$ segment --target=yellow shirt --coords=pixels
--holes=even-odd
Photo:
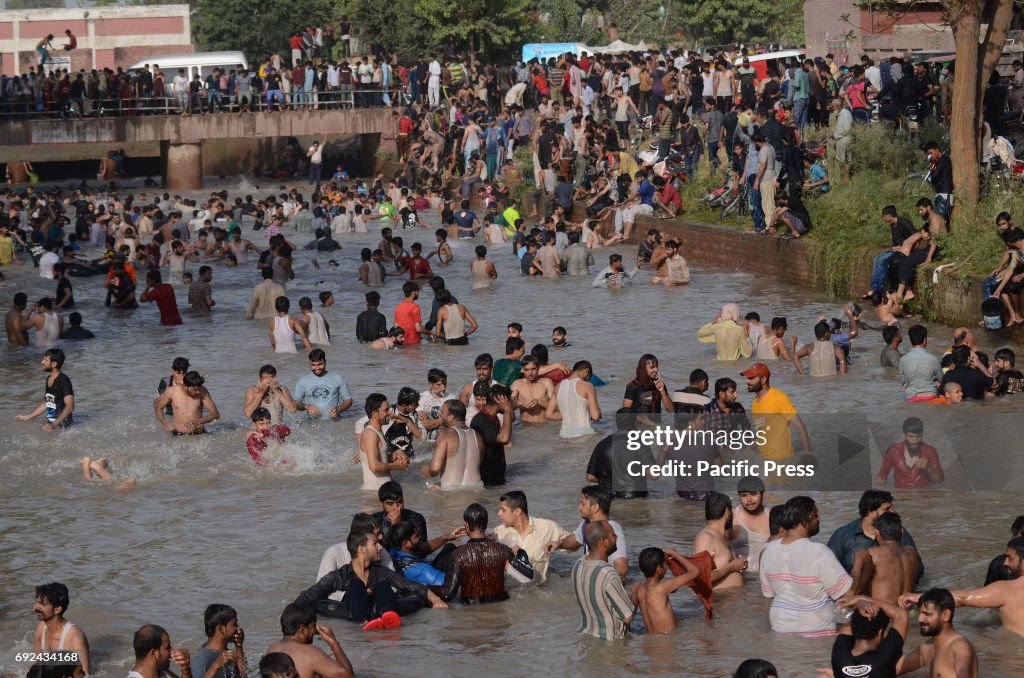
[[[13,260],[13,239],[9,236],[0,237],[0,265],[10,265]]]
[[[525,537],[520,535],[514,528],[499,525],[495,530],[496,539],[514,549],[523,548],[529,558],[535,574],[534,583],[541,583],[545,582],[549,563],[549,555],[546,550],[547,542],[560,540],[569,534],[556,523],[547,519],[530,517],[528,531]]]
[[[772,387],[761,399],[755,398],[751,410],[754,416],[754,423],[758,430],[763,432],[766,444],[760,447],[761,456],[768,460],[780,460],[794,455],[789,423],[797,413],[795,407],[786,395],[780,389]]]
[[[639,166],[629,152],[620,152],[619,167],[619,175],[628,175],[634,179],[636,174],[639,170]]]

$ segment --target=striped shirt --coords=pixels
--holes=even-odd
[[[624,620],[633,614],[633,605],[631,599],[614,567],[606,562],[581,559],[574,566],[571,574],[574,597],[579,607],[582,619],[577,631],[608,640],[624,639],[627,626]]]
[[[808,636],[833,636],[836,629],[832,601],[837,600],[851,587],[853,581],[827,546],[803,538],[786,545],[780,540],[767,544],[762,552],[760,564],[761,592],[772,600],[769,616],[773,631],[780,633],[793,633]]]

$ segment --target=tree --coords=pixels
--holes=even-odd
[[[518,46],[534,27],[532,12],[535,2],[528,0],[415,0],[415,12],[428,29],[425,36],[427,43],[434,46],[440,45],[450,35],[467,45],[470,52],[493,55],[510,47]]]
[[[246,0],[197,0],[197,8],[194,14],[193,31],[200,50],[242,50],[251,61],[256,62],[274,52],[287,53],[289,49],[288,40],[292,33],[308,25],[319,25],[330,17],[332,3],[328,0],[263,0],[257,3]]]
[[[681,21],[693,43],[703,46],[720,46],[733,43],[773,42],[777,41],[797,43],[803,40],[803,0],[722,0],[714,3],[703,0],[680,0]]]

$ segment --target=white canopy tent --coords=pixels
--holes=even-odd
[[[649,50],[644,41],[639,42],[638,44],[632,45],[621,40],[617,40],[606,46],[589,47],[589,50],[599,54],[621,54],[631,52],[644,52]]]

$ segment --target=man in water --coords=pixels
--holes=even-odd
[[[549,348],[558,349],[569,348],[572,344],[567,341],[567,332],[565,328],[561,326],[557,326],[552,331],[552,342]]]
[[[732,546],[738,555],[747,559],[749,572],[758,572],[761,553],[770,536],[769,512],[765,510],[764,501],[765,486],[761,478],[754,476],[746,476],[737,482],[737,490],[739,498],[739,506],[733,517],[733,526],[729,536]]]
[[[936,588],[921,594],[911,594],[901,598],[901,604],[905,607],[912,603],[918,604],[918,617],[921,634],[928,639],[914,651],[903,656],[900,666],[900,674],[908,673],[926,666],[928,678],[940,678],[946,676],[955,676],[959,678],[979,678],[978,660],[974,647],[968,639],[956,632],[953,626],[953,620],[956,604],[954,595],[949,590]]]
[[[481,456],[480,475],[485,486],[500,486],[505,484],[506,459],[504,446],[511,444],[511,426],[514,415],[511,394],[507,388],[499,383],[490,387],[483,405],[469,422],[472,429],[479,433],[484,445]]]
[[[552,520],[530,516],[528,509],[527,497],[522,491],[514,490],[503,494],[500,498],[499,519],[501,523],[495,530],[495,537],[501,542],[514,549],[518,547],[524,550],[533,566],[535,574],[534,581],[542,584],[546,581],[549,562],[549,553],[546,547],[550,541],[559,541],[568,536],[568,532]]]
[[[878,517],[873,525],[877,531],[877,545],[859,551],[855,558],[852,574],[854,582],[852,589],[855,593],[866,595],[878,600],[896,604],[900,595],[912,592],[921,566],[920,558],[915,548],[900,543],[903,531],[902,524],[899,514],[890,511]]]
[[[82,315],[76,311],[69,314],[69,322],[70,326],[59,335],[59,339],[70,341],[77,341],[95,338],[94,333],[87,329],[82,327]]]
[[[133,647],[135,655],[135,661],[129,673],[132,678],[178,678],[169,669],[172,660],[181,668],[182,678],[191,678],[190,667],[190,656],[188,650],[179,648],[172,649],[167,631],[158,625],[146,624],[136,631],[133,638]]]
[[[697,554],[706,551],[714,555],[715,567],[711,577],[714,588],[723,589],[740,587],[744,584],[743,574],[748,566],[746,558],[736,555],[730,541],[730,536],[733,526],[733,512],[731,502],[727,495],[713,491],[705,501],[705,525],[693,540],[693,554]]]
[[[254,411],[259,407],[267,408],[271,415],[271,424],[275,425],[282,422],[284,409],[293,414],[298,408],[287,388],[280,384],[277,378],[277,369],[272,365],[268,364],[261,367],[258,376],[259,380],[257,384],[247,388],[244,399],[243,412],[246,417],[251,417]]]
[[[29,346],[28,333],[21,325],[22,313],[27,305],[27,294],[19,292],[14,295],[12,308],[7,312],[5,320],[5,326],[9,347],[16,346]]]
[[[623,265],[623,260],[622,255],[616,253],[609,256],[609,265],[598,273],[591,285],[595,288],[622,288],[631,284],[639,269],[635,269],[631,272],[625,272]]]
[[[621,525],[616,521],[610,519],[609,515],[612,496],[608,491],[595,484],[582,488],[578,507],[582,520],[575,532],[567,535],[560,540],[549,542],[547,548],[549,553],[557,549],[575,551],[583,547],[585,554],[589,552],[589,544],[585,538],[585,530],[596,521],[605,522],[615,533],[615,538],[612,542],[613,549],[606,554],[606,559],[624,580],[628,572],[628,548]]]
[[[77,657],[77,662],[81,664],[82,670],[87,676],[91,673],[90,652],[88,640],[82,629],[65,619],[64,615],[69,605],[69,589],[62,583],[54,582],[35,587],[34,612],[40,621],[36,628],[33,648],[33,652],[55,652],[74,653]]]
[[[367,308],[358,315],[356,321],[356,338],[361,343],[371,343],[387,335],[387,324],[386,317],[377,310],[380,302],[380,294],[374,290],[365,294]]]
[[[283,653],[292,659],[299,678],[349,678],[355,674],[350,662],[329,626],[318,624],[316,609],[310,605],[291,603],[283,611],[280,618],[282,637],[267,648],[268,657],[271,653]],[[313,645],[313,640],[318,634],[331,650],[334,657],[330,657],[321,649]]]
[[[847,571],[852,571],[856,555],[859,551],[873,546],[878,533],[874,526],[875,519],[893,509],[893,496],[889,491],[878,489],[871,489],[864,492],[859,501],[859,518],[853,520],[835,531],[828,541],[828,546]],[[899,543],[913,547],[916,551],[916,545],[908,530],[904,529]],[[918,575],[918,578],[923,570],[923,565]]]
[[[464,386],[459,394],[459,399],[468,407],[473,396],[473,388],[476,383],[480,381],[484,381],[491,385],[497,384],[492,377],[494,362],[493,357],[488,353],[484,353],[477,356],[474,362],[475,379]]]
[[[850,676],[896,676],[909,624],[909,617],[907,611],[895,604],[862,596],[847,596],[840,604],[854,608],[850,621],[850,632],[841,631],[832,645],[831,662],[833,675],[838,678]]]
[[[834,635],[836,627],[832,606],[829,602],[840,599],[851,587],[852,580],[832,553],[824,545],[810,540],[819,532],[820,521],[817,507],[810,497],[798,496],[787,500],[781,527],[787,531],[782,539],[770,542],[763,551],[760,566],[760,579],[763,596],[773,599],[769,615],[772,630],[781,633],[815,636]]]
[[[153,407],[157,419],[167,432],[175,436],[206,434],[205,425],[219,419],[219,411],[204,383],[204,379],[197,371],[191,371],[185,374],[182,385],[171,385],[154,400]],[[166,405],[173,407],[173,425],[166,420],[165,410]],[[204,409],[209,412],[203,415]]]
[[[487,510],[481,504],[473,503],[466,508],[463,515],[468,542],[458,547],[452,552],[445,575],[445,582],[440,596],[446,601],[451,601],[458,593],[460,601],[465,604],[478,604],[504,601],[509,598],[505,585],[505,573],[522,584],[534,580],[535,573],[522,548],[514,550],[505,544],[487,538],[486,531],[488,520]]]
[[[310,373],[299,379],[294,390],[294,397],[297,409],[306,412],[312,420],[326,416],[329,420],[337,420],[341,414],[352,406],[353,400],[346,380],[340,373],[328,372],[325,352],[321,349],[313,349],[308,356]]]
[[[250,303],[245,314],[247,319],[265,319],[272,318],[276,314],[275,305],[276,299],[286,294],[283,286],[273,280],[273,271],[272,267],[262,268],[262,282],[254,286],[251,297]]]
[[[245,633],[238,623],[237,612],[231,606],[215,603],[207,606],[204,612],[204,630],[207,640],[191,660],[190,669],[193,676],[205,677],[208,671],[212,671],[212,678],[230,678],[248,675],[246,658],[243,646]],[[228,649],[228,643],[234,643],[234,649]]]
[[[635,616],[636,608],[616,571],[608,562],[609,555],[622,548],[617,541],[617,532],[606,520],[596,520],[586,525],[584,537],[587,547],[587,555],[574,565],[571,577],[574,596],[582,619],[576,633],[585,633],[606,640],[616,640],[624,638],[629,625]]]
[[[513,382],[511,386],[513,403],[519,410],[522,423],[544,424],[548,419],[547,413],[549,404],[555,399],[555,387],[551,380],[539,375],[539,363],[536,357],[530,355],[522,359],[521,377]]]
[[[52,348],[45,352],[41,361],[42,370],[48,373],[45,389],[44,401],[28,414],[15,416],[15,421],[29,421],[45,413],[47,421],[42,427],[44,431],[53,431],[59,429],[65,429],[73,424],[73,414],[75,403],[72,382],[61,370],[65,360],[64,352],[60,349]]]
[[[178,311],[174,290],[170,284],[163,283],[160,271],[153,270],[148,272],[146,278],[147,286],[139,298],[140,302],[156,302],[160,315],[160,326],[172,326],[184,324]]]
[[[755,393],[752,411],[756,427],[763,432],[765,441],[764,446],[759,446],[761,455],[768,460],[781,460],[794,455],[791,434],[791,428],[795,429],[806,454],[811,452],[809,437],[805,426],[790,399],[780,390],[770,385],[771,372],[764,363],[755,363],[752,367],[740,374],[746,378],[748,391]]]
[[[663,634],[675,630],[676,624],[674,613],[668,596],[700,576],[700,570],[691,560],[670,549],[663,550],[656,547],[647,547],[639,554],[638,565],[646,580],[632,585],[632,599],[635,607],[639,608],[648,634]],[[682,566],[683,573],[670,579],[665,579],[668,558]]]
[[[903,423],[904,440],[889,447],[884,456],[877,480],[879,484],[884,485],[888,478],[890,471],[894,472],[894,484],[897,489],[911,489],[927,487],[944,482],[944,474],[936,449],[923,442],[924,424],[918,417],[909,417]]]
[[[481,487],[483,483],[480,474],[481,459],[484,443],[480,433],[466,425],[466,406],[458,399],[451,399],[442,404],[440,415],[442,426],[437,434],[435,448],[430,462],[422,467],[422,474],[427,478],[441,476],[441,489],[465,487]]]

